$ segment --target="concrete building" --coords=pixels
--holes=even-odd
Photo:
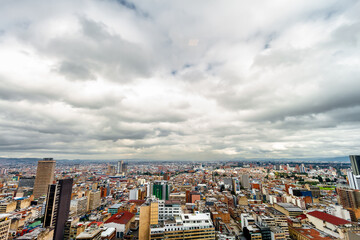
[[[279,211],[274,208],[270,207],[268,207],[267,206],[266,211],[270,217],[272,217],[275,221],[275,225],[281,228],[284,232],[287,238],[289,238],[289,227],[286,215],[283,213]]]
[[[135,214],[131,213],[127,211],[122,211],[114,215],[105,222],[104,226],[110,228],[115,228],[116,230],[116,238],[123,238],[123,236],[129,232],[131,223],[135,221]]]
[[[100,207],[101,203],[101,192],[98,190],[94,190],[89,192],[88,199],[89,203],[88,204],[88,211],[93,210],[99,207]]]
[[[141,190],[137,188],[133,189],[131,189],[129,193],[129,200],[139,200],[139,196],[141,195]],[[140,191],[140,195],[139,193]]]
[[[10,201],[6,202],[0,203],[0,213],[7,213],[15,211],[15,210],[17,206],[17,202],[15,201]]]
[[[45,158],[42,160],[38,161],[38,163],[35,181],[34,186],[33,195],[34,193],[34,198],[37,199],[42,196],[46,195],[48,190],[48,186],[54,182],[54,176],[56,161],[55,161],[51,158]]]
[[[204,239],[215,240],[215,229],[213,224],[209,213],[202,213],[196,212],[193,214],[182,214],[171,219],[165,221],[160,224],[150,226],[150,240],[161,239]]]
[[[75,238],[78,240],[99,240],[101,239],[101,235],[102,229],[100,229],[95,223],[88,228],[86,228],[84,232],[82,232]]]
[[[110,240],[115,239],[116,233],[116,229],[111,227],[110,227],[106,229],[101,233],[101,239],[104,240]]]
[[[180,202],[174,201],[167,201],[159,200],[158,203],[158,215],[159,221],[162,221],[174,216],[178,216],[182,213],[181,210],[181,206]]]
[[[274,208],[279,211],[288,216],[294,217],[299,215],[303,213],[303,210],[296,206],[290,203],[276,203],[275,205],[274,203]]]
[[[352,171],[354,175],[360,175],[360,155],[350,155],[349,158],[350,158],[351,166]]]
[[[73,179],[63,179],[59,180],[57,184],[53,184],[49,185],[46,204],[44,220],[44,227],[54,227],[54,240],[62,240],[64,237],[64,233],[65,225],[68,219],[69,215],[70,205],[72,190]]]
[[[349,183],[350,188],[359,190],[360,188],[360,175],[356,175],[350,170],[347,171],[347,176]]]
[[[19,186],[19,188],[24,187],[28,187],[33,188],[34,186],[35,180],[35,176],[28,177],[24,176],[20,177],[18,188]]]
[[[313,211],[306,213],[306,215],[309,221],[310,222],[318,229],[334,237],[343,239],[345,236],[343,231],[341,231],[341,227],[345,226],[346,227],[351,227],[352,223],[348,221],[326,213],[325,212],[317,211]]]
[[[8,235],[10,227],[11,222],[12,221],[8,218],[12,215],[8,214],[0,214],[0,239],[4,239],[4,240],[8,239]]]
[[[241,177],[241,186],[246,189],[249,189],[250,187],[250,183],[248,174],[243,174]]]
[[[159,220],[159,202],[155,202],[151,201],[153,202],[148,202],[143,205],[140,207],[139,226],[139,239],[143,239],[146,240],[150,239],[150,225],[154,225],[158,224]]]
[[[86,214],[87,210],[88,201],[88,197],[84,196],[84,197],[72,200],[71,201],[71,211],[75,211],[73,212],[77,215],[83,216],[82,215]]]
[[[154,196],[160,200],[169,200],[170,190],[171,187],[170,186],[167,181],[156,181],[152,184],[151,185],[151,190],[152,196]]]

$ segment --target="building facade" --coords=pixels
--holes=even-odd
[[[34,186],[33,195],[34,193],[34,198],[37,199],[42,196],[46,195],[48,190],[48,185],[53,184],[56,161],[55,161],[51,158],[45,158],[42,160],[38,161],[38,163],[35,181]]]

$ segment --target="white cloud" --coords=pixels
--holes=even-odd
[[[32,156],[36,157],[112,159],[116,158],[206,160],[246,158],[274,158],[336,156],[352,154],[358,152],[360,99],[358,92],[360,86],[358,65],[360,61],[359,4],[356,0],[336,1],[323,0],[314,2],[277,0],[269,2],[259,1],[244,2],[232,1],[226,3],[217,1],[198,2],[190,1],[126,1],[122,0],[86,1],[35,1],[30,2],[5,1],[0,11],[0,124],[0,148],[3,156]]]

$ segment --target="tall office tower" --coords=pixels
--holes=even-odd
[[[152,194],[160,200],[169,200],[170,190],[170,186],[167,181],[155,181],[152,185]]]
[[[249,175],[247,174],[243,174],[241,178],[241,184],[243,188],[249,189],[250,187]]]
[[[122,173],[126,174],[127,172],[127,168],[128,164],[127,163],[123,163],[122,168]]]
[[[347,171],[347,176],[349,183],[350,188],[354,189],[358,189],[359,191],[360,187],[360,175],[354,175],[352,171],[350,170]]]
[[[304,164],[301,164],[300,169],[300,173],[305,173],[306,171]],[[288,168],[288,170],[289,170],[289,169]]]
[[[233,189],[232,189],[234,193],[238,194],[238,193],[242,192],[240,190],[240,183],[238,179],[237,178],[233,178],[232,181],[233,181],[232,185]]]
[[[351,167],[353,174],[357,176],[358,175],[360,175],[360,155],[351,155],[349,156],[351,163]]]
[[[146,240],[150,239],[150,225],[158,224],[159,219],[159,203],[157,202],[147,202],[140,207],[139,224],[139,239]]]
[[[70,208],[71,197],[72,191],[73,179],[63,179],[59,180],[57,184],[53,184],[49,185],[48,190],[47,199],[44,218],[44,222],[43,227],[54,227],[54,240],[63,240],[64,236],[64,232],[66,221],[68,220]]]
[[[123,167],[124,161],[118,161],[117,166],[117,174],[121,174],[123,171]]]
[[[37,199],[42,196],[47,194],[48,189],[48,185],[53,184],[56,161],[51,158],[45,158],[42,160],[38,161],[38,163],[35,181],[33,193],[34,194],[34,198]]]

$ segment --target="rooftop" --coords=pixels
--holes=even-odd
[[[105,222],[106,223],[113,223],[122,224],[126,224],[136,215],[127,211],[123,211],[119,213],[114,215]]]
[[[109,228],[108,228],[104,231],[101,233],[101,237],[108,237],[115,232],[116,229],[111,227]]]
[[[324,212],[318,211],[311,211],[313,212],[308,212],[307,215],[309,215],[330,223],[337,226],[348,224],[350,224],[352,223],[344,219],[328,214]]]
[[[300,211],[298,212],[303,212],[303,210],[296,206],[290,203],[275,203],[278,205],[282,207],[288,211],[291,212],[295,212]]]

